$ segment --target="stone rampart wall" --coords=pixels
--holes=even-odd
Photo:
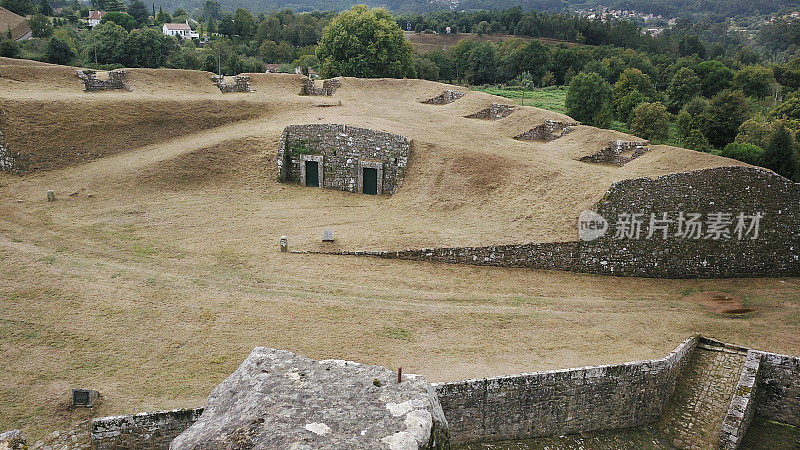
[[[472,114],[465,116],[465,118],[473,118],[487,120],[498,120],[507,117],[514,111],[515,107],[510,105],[491,103],[489,107]]]
[[[15,158],[13,153],[9,149],[5,141],[2,131],[0,131],[0,171],[4,171],[9,173],[13,173],[16,171]]]
[[[108,80],[102,80],[98,79],[94,70],[77,70],[77,76],[84,82],[84,91],[90,92],[94,91],[109,90],[128,89],[124,82],[126,74],[125,69],[116,69],[108,72]]]
[[[612,164],[616,166],[622,166],[634,159],[639,157],[650,150],[647,141],[640,142],[636,141],[628,141],[618,140],[613,142],[596,153],[580,158],[581,162]],[[632,152],[628,155],[626,155],[627,152]]]
[[[749,350],[745,364],[726,415],[723,420],[719,444],[721,449],[734,450],[738,448],[755,414],[756,408],[756,390],[761,358],[759,352]]]
[[[800,358],[786,355],[764,352],[758,352],[761,357],[758,384],[757,382],[756,414],[764,418],[800,427]]]
[[[322,187],[359,193],[359,183],[362,167],[377,167],[381,176],[378,182],[381,188],[379,193],[392,194],[399,189],[404,178],[410,152],[410,142],[403,136],[379,131],[337,124],[310,124],[306,125],[291,125],[285,128],[281,137],[277,157],[280,182],[301,183],[303,158],[307,156],[322,157],[322,172],[320,176]]]
[[[571,271],[626,276],[680,278],[712,278],[770,276],[800,276],[800,189],[800,185],[763,169],[748,167],[722,167],[657,177],[626,180],[614,184],[594,209],[607,221],[608,229],[605,235],[594,240],[553,243],[538,243],[475,247],[423,249],[385,252],[348,252],[382,257],[424,261]],[[690,214],[699,214],[696,218],[700,225],[690,229]],[[728,231],[727,237],[716,233],[721,227]],[[761,214],[757,228],[753,228],[756,214]],[[729,221],[726,229],[720,225],[722,217]],[[737,232],[739,213],[744,227]],[[659,223],[665,213],[670,223]]]
[[[565,123],[553,120],[547,120],[542,124],[538,125],[527,131],[513,137],[515,138],[513,139],[527,141],[542,141],[549,142],[559,138],[573,131],[577,123]]]
[[[465,95],[464,92],[449,90],[449,89],[444,91],[439,95],[435,97],[422,101],[422,103],[429,104],[442,105],[451,103],[459,99]]]
[[[451,430],[451,437],[454,444],[503,440],[518,440],[542,436],[550,436],[592,431],[632,427],[649,423],[658,419],[664,406],[673,393],[678,376],[697,344],[697,337],[682,343],[665,358],[654,360],[602,366],[550,371],[499,377],[434,384]]]
[[[197,421],[203,411],[203,408],[195,408],[141,413],[129,415],[114,416],[94,419],[91,423],[90,435],[93,449],[129,449],[146,450],[167,449],[171,441]]]

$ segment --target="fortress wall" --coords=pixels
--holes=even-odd
[[[719,445],[721,449],[734,450],[738,448],[756,412],[756,400],[758,379],[760,375],[761,357],[758,351],[748,350],[746,361],[733,395],[726,415],[723,419]]]
[[[756,391],[756,414],[764,418],[800,427],[800,358],[786,355],[757,351],[761,357],[759,375]]]
[[[685,341],[666,357],[661,359],[604,366],[559,370],[435,384],[439,399],[450,427],[453,444],[519,439],[631,427],[646,424],[657,420],[664,406],[674,391],[677,377],[699,341],[696,337]]]
[[[381,166],[382,176],[378,183],[382,185],[382,193],[393,194],[399,189],[404,178],[410,152],[410,142],[403,136],[379,131],[337,124],[310,124],[306,125],[290,125],[285,128],[281,137],[277,157],[280,182],[301,183],[301,167],[304,155],[322,156],[322,187],[358,193],[359,179],[361,167],[364,163]]]
[[[117,449],[124,448],[131,449],[152,450],[168,448],[171,441],[198,420],[204,408],[194,408],[140,413],[136,414],[115,416],[94,419],[91,423],[91,434],[92,448],[96,450],[105,449]]]
[[[425,261],[569,271],[625,276],[680,278],[714,278],[768,276],[800,276],[800,189],[800,185],[766,170],[750,167],[723,167],[662,176],[655,179],[643,178],[622,181],[614,184],[597,204],[595,210],[608,222],[607,234],[595,240],[554,243],[538,243],[477,247],[446,248],[364,253],[374,256]],[[694,213],[699,214],[700,235],[676,236],[680,228],[687,232],[686,220]],[[727,216],[727,237],[708,232],[716,214]],[[736,231],[739,213],[750,216],[760,213],[757,237],[754,230],[747,231],[754,219],[745,217],[740,239]],[[651,226],[651,215],[658,222],[666,213],[669,223],[662,223],[663,229]],[[626,233],[633,230],[631,214],[637,214],[639,233]],[[621,229],[627,234],[616,236]],[[648,237],[651,228],[656,231]],[[681,223],[680,213],[685,216]]]

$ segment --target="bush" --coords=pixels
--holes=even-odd
[[[13,58],[18,58],[21,52],[19,44],[15,41],[11,39],[2,39],[0,42],[0,56],[4,57]]]
[[[631,133],[649,140],[658,141],[662,141],[667,139],[669,134],[669,114],[663,104],[659,102],[651,103],[645,102],[636,107],[632,114],[632,119],[630,128]]]
[[[71,47],[64,41],[56,37],[51,37],[49,40],[45,50],[45,59],[51,63],[65,65],[69,63],[75,55]]]
[[[765,152],[763,148],[752,144],[744,143],[735,143],[735,142],[726,145],[718,154],[721,156],[726,157],[748,163],[749,164],[758,166],[763,165],[764,156]]]

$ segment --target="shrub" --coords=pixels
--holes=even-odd
[[[749,164],[758,166],[763,165],[765,150],[756,145],[745,143],[738,143],[734,142],[726,145],[718,154],[721,156],[726,157],[748,163]]]

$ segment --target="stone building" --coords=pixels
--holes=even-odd
[[[307,125],[290,125],[284,129],[279,145],[277,160],[280,181],[299,184],[310,187],[320,187],[374,195],[393,194],[401,187],[410,153],[410,142],[403,136],[379,131],[337,124],[309,124]]]

